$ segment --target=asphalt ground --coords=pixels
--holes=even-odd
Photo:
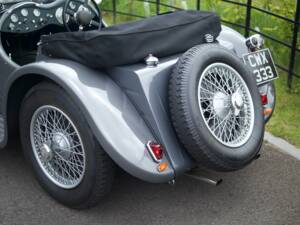
[[[216,187],[184,176],[179,178],[175,186],[164,184],[149,184],[134,178],[124,173],[118,173],[111,193],[99,206],[88,210],[81,211],[69,209],[59,204],[49,197],[39,186],[26,163],[18,144],[16,146],[1,150],[0,165],[0,224],[15,225],[35,224],[42,225],[79,224],[86,225],[95,224],[112,225],[116,224],[141,225],[151,224],[156,225],[198,225],[202,224],[229,225],[300,225],[300,161],[279,152],[266,144],[262,152],[262,157],[244,170],[232,173],[217,174],[225,179],[220,186]]]

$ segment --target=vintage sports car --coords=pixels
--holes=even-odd
[[[173,183],[177,177],[187,174],[197,178],[197,169],[204,168],[214,171],[233,171],[242,169],[258,157],[263,142],[265,123],[270,119],[275,106],[275,89],[272,81],[278,76],[269,50],[264,48],[264,42],[261,36],[255,35],[246,39],[236,31],[221,25],[219,17],[213,13],[194,11],[179,11],[164,14],[134,22],[108,27],[102,19],[98,4],[92,0],[66,0],[26,1],[10,0],[1,2],[0,28],[1,32],[0,57],[1,74],[0,79],[0,147],[4,148],[9,141],[20,137],[24,153],[41,185],[53,198],[70,207],[81,208],[94,206],[108,193],[112,185],[116,166],[142,180],[155,183]]]

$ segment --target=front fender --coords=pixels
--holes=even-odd
[[[155,138],[133,105],[121,89],[109,76],[102,72],[93,70],[74,62],[66,60],[47,60],[27,65],[14,72],[10,78],[6,87],[10,87],[18,78],[32,74],[38,74],[46,77],[52,80],[62,87],[73,99],[85,115],[87,121],[95,136],[101,145],[108,154],[119,166],[132,175],[149,182],[167,182],[174,178],[174,172],[170,165],[168,169],[161,173],[157,172],[157,165],[146,150],[145,144],[150,140],[155,140]],[[166,157],[162,160],[167,161]]]

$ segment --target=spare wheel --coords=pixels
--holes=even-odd
[[[262,145],[264,133],[264,120],[262,106],[259,93],[254,79],[251,72],[235,54],[217,44],[206,44],[197,46],[187,51],[179,60],[172,73],[169,85],[169,98],[170,110],[172,121],[178,137],[186,149],[195,160],[200,164],[214,170],[221,171],[231,171],[241,169],[250,163],[257,155]]]

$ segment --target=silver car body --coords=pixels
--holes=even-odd
[[[114,68],[105,72],[93,70],[72,61],[64,60],[43,59],[21,67],[12,62],[1,47],[0,49],[0,65],[1,69],[0,82],[0,147],[4,148],[12,135],[8,128],[16,118],[21,101],[16,93],[25,93],[34,85],[44,79],[57,83],[70,95],[85,115],[89,125],[100,144],[114,161],[123,169],[134,176],[146,181],[155,183],[167,182],[184,173],[194,167],[194,162],[179,142],[174,132],[168,115],[167,87],[170,74],[180,55],[159,59],[160,63],[155,67],[148,67],[145,63]],[[245,42],[245,38],[237,32],[223,25],[221,34],[218,38],[219,43],[234,52],[240,57],[248,51]],[[146,143],[151,140],[155,140],[163,144],[166,154],[162,160],[169,163],[168,169],[160,173],[157,169],[157,163],[153,161],[146,149]]]

